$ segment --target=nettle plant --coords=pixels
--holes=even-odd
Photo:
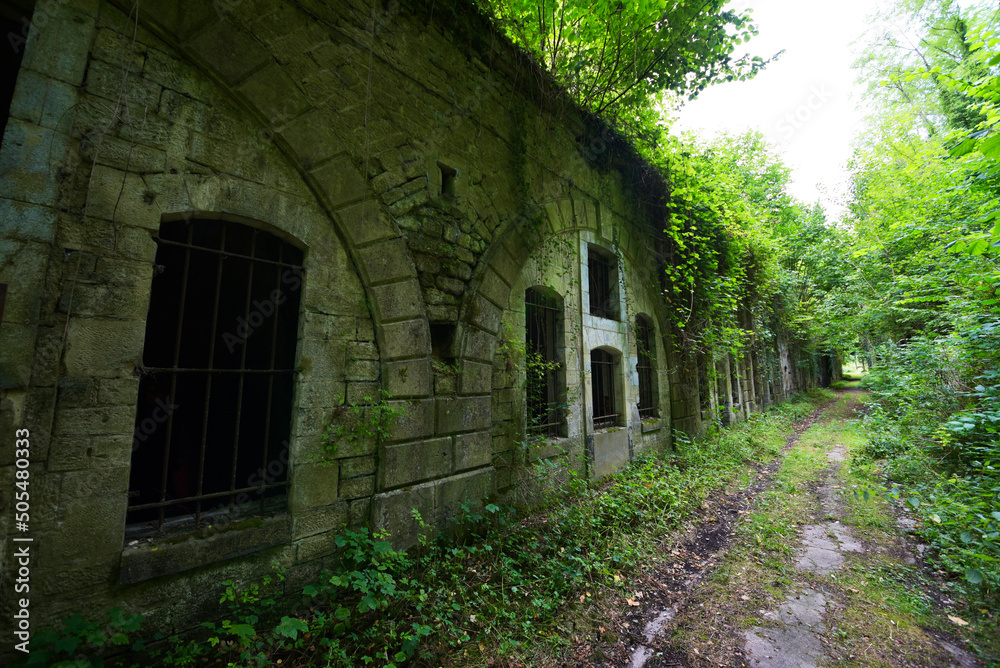
[[[380,388],[374,396],[367,395],[358,403],[346,403],[334,410],[333,418],[325,423],[321,438],[324,449],[328,456],[325,461],[332,462],[337,458],[342,444],[348,448],[366,440],[372,440],[377,443],[385,439],[396,422],[406,411],[400,406],[394,406],[389,402],[393,395]]]

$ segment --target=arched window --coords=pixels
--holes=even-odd
[[[133,446],[128,515],[129,535],[157,532],[179,525],[202,522],[242,510],[264,511],[284,509],[298,317],[302,280],[302,251],[269,233],[235,222],[196,220],[161,223],[147,322]]]
[[[614,254],[594,244],[588,244],[588,265],[590,314],[596,316],[608,319],[619,320],[618,262]]]
[[[526,389],[527,419],[529,431],[537,435],[557,436],[562,434],[565,421],[565,393],[562,372],[563,303],[558,294],[544,288],[534,287],[526,290],[525,295],[526,359]]]
[[[656,376],[656,368],[654,326],[650,318],[641,314],[636,317],[637,361],[636,368],[638,374],[639,394],[638,408],[640,419],[655,418],[658,414],[658,398]]]
[[[620,424],[621,420],[621,403],[618,397],[619,392],[618,373],[618,356],[609,351],[601,349],[593,349],[591,353],[592,396],[593,414],[593,426],[595,430]]]

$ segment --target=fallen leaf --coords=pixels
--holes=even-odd
[[[637,607],[641,604],[631,598],[627,598],[626,601],[629,606],[633,606]]]
[[[967,626],[968,622],[956,616],[948,615],[949,620],[953,623],[959,626]]]

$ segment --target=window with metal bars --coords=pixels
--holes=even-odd
[[[563,433],[565,394],[563,388],[561,372],[561,347],[559,343],[562,337],[563,317],[562,299],[555,293],[541,288],[528,288],[525,293],[526,361],[526,390],[528,430],[534,434],[542,436],[559,436]]]
[[[595,430],[612,426],[619,424],[620,420],[619,403],[616,397],[617,356],[605,350],[595,348],[591,353],[592,395],[593,405],[593,425]]]
[[[303,258],[303,252],[272,234],[239,223],[209,220],[163,222],[160,228],[147,322],[133,446],[127,527],[128,536],[151,534],[184,525],[219,521],[220,516],[251,512],[273,512],[285,509],[288,455]]]
[[[698,360],[698,387],[700,406],[700,412],[702,419],[707,418],[711,410],[711,401],[710,388],[708,374],[708,366],[704,357]]]
[[[637,357],[636,369],[638,374],[639,388],[639,396],[638,411],[641,419],[654,418],[658,416],[657,386],[656,379],[654,326],[651,320],[645,315],[637,315],[636,322]]]
[[[596,316],[609,319],[619,320],[618,280],[617,260],[614,255],[596,245],[588,244],[588,263],[590,314]]]

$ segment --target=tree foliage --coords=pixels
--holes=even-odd
[[[746,56],[734,60],[732,56],[737,46],[757,32],[748,14],[723,9],[724,0],[601,0],[593,3],[579,0],[486,0],[483,4],[514,42],[536,57],[537,61],[587,109],[611,118],[624,118],[626,110],[649,109],[659,95],[667,91],[692,99],[709,84],[752,77],[766,64],[762,58]]]

